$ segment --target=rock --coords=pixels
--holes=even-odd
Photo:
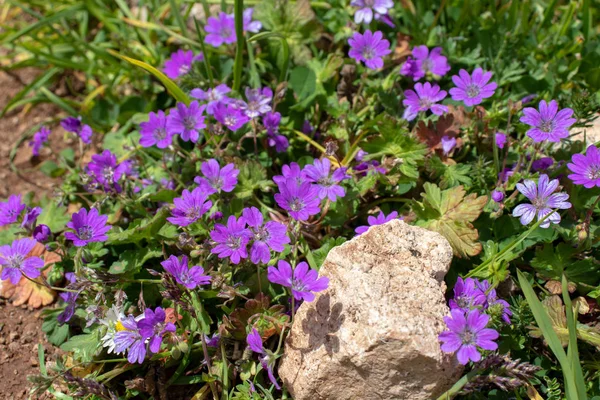
[[[415,400],[435,398],[447,390],[459,379],[462,369],[452,356],[441,352],[437,335],[445,329],[443,317],[449,314],[444,297],[445,287],[443,279],[449,268],[453,252],[447,240],[437,233],[409,225],[399,220],[393,220],[383,225],[371,227],[368,232],[331,250],[319,272],[330,279],[329,289],[317,294],[314,302],[302,304],[295,315],[291,333],[286,341],[285,351],[278,373],[295,400],[372,399],[408,399]]]

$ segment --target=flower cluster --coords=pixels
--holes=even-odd
[[[451,316],[443,318],[448,329],[440,334],[439,338],[443,343],[441,347],[442,351],[449,353],[456,353],[458,361],[465,366],[470,361],[476,362],[481,360],[481,354],[479,349],[491,351],[496,350],[499,346],[494,342],[500,336],[496,329],[490,328],[496,320],[500,319],[509,324],[512,313],[508,303],[497,296],[496,290],[491,287],[488,281],[480,281],[470,278],[464,280],[459,277],[454,288],[454,296],[450,301]]]
[[[206,43],[214,47],[219,47],[224,44],[232,44],[236,42],[235,21],[234,15],[222,12],[216,17],[209,17],[205,29],[207,33],[205,40]],[[252,20],[253,14],[253,8],[247,8],[243,14],[243,27],[245,32],[251,32],[255,33],[262,29],[262,22]]]
[[[229,258],[233,264],[238,264],[241,259],[248,258],[248,245],[252,240],[252,245],[250,251],[250,259],[253,264],[269,263],[271,250],[280,253],[284,250],[284,245],[291,242],[287,234],[287,228],[281,223],[274,221],[269,221],[265,223],[262,213],[255,207],[243,209],[241,217],[229,216],[226,225],[220,224],[215,224],[214,230],[209,233],[215,244],[211,251],[212,253],[217,254],[219,258]]]
[[[282,174],[273,178],[279,189],[279,193],[275,194],[275,200],[280,207],[288,212],[294,220],[305,221],[311,216],[319,213],[321,200],[325,199],[334,202],[340,197],[345,197],[345,190],[340,184],[343,180],[350,179],[345,167],[341,167],[331,172],[332,162],[326,157],[321,160],[316,159],[313,164],[306,165],[302,170],[296,162],[282,167]]]
[[[170,322],[166,322],[166,313],[161,307],[157,307],[154,311],[149,308],[145,310],[144,314],[137,317],[130,315],[120,320],[116,325],[116,331],[114,334],[114,350],[116,354],[122,354],[127,352],[127,358],[130,363],[142,363],[146,357],[147,353],[159,353],[165,334],[175,332],[176,328],[174,324]]]

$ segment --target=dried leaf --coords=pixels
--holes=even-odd
[[[454,116],[450,114],[445,114],[439,118],[437,122],[430,121],[426,125],[424,121],[419,121],[416,130],[416,134],[420,141],[426,144],[430,151],[438,150],[442,149],[441,140],[444,136],[453,137],[457,137],[459,130],[459,126],[455,123]],[[457,140],[457,147],[462,146],[462,140]]]
[[[569,342],[569,333],[565,311],[565,307],[560,296],[554,295],[546,298],[541,302],[551,320],[553,328],[562,344],[565,348]],[[577,325],[577,337],[582,340],[591,345],[600,348],[600,331],[595,327],[579,323]],[[539,338],[543,337],[541,329],[536,326],[528,326],[528,328],[532,337]]]
[[[482,245],[478,242],[479,234],[472,224],[479,216],[487,202],[487,196],[478,196],[474,193],[467,196],[463,186],[457,186],[443,191],[437,186],[428,182],[424,185],[425,193],[421,194],[424,202],[415,204],[414,210],[420,218],[419,225],[442,234],[450,243],[456,256],[461,257],[473,256],[481,253]]]
[[[16,306],[25,304],[34,308],[37,308],[51,304],[56,297],[56,292],[48,288],[43,285],[41,277],[34,280],[40,284],[36,284],[27,279],[22,278],[17,285],[13,285],[8,281],[4,281],[0,287],[0,296],[8,299]],[[34,256],[41,257],[45,262],[45,268],[61,260],[60,255],[54,252],[47,251],[44,245],[38,243],[27,256]],[[43,276],[47,277],[52,268],[46,268],[43,272]]]

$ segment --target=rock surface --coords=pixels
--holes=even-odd
[[[394,219],[383,225],[371,227],[368,232],[331,250],[320,271],[320,275],[329,277],[330,283],[327,290],[318,294],[314,302],[303,304],[296,313],[291,333],[286,342],[285,354],[279,369],[279,375],[295,400],[354,399],[430,399],[436,397],[451,387],[459,378],[462,368],[452,357],[441,352],[437,336],[444,328],[443,317],[449,313],[444,297],[445,284],[443,280],[452,259],[452,250],[448,242],[439,234]]]

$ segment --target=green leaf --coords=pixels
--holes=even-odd
[[[162,251],[159,249],[154,249],[145,248],[139,249],[127,250],[119,255],[119,260],[113,263],[109,269],[108,272],[112,274],[137,273],[147,261],[153,258],[157,258],[162,256]]]
[[[108,234],[108,239],[106,243],[110,245],[115,245],[133,243],[137,243],[144,239],[151,241],[155,239],[157,234],[166,223],[166,219],[170,214],[170,210],[167,208],[160,208],[152,219],[137,220],[136,225],[125,230],[119,230],[116,228],[111,229]]]
[[[42,206],[43,210],[38,218],[37,223],[40,224],[44,224],[48,226],[52,232],[56,233],[64,230],[66,223],[70,221],[70,217],[67,212],[67,208],[63,206],[59,206],[55,201],[51,200],[46,204]]]
[[[298,97],[298,101],[300,102],[314,95],[316,91],[316,81],[317,77],[315,72],[311,69],[307,67],[301,66],[293,69],[290,74],[289,84],[292,89]]]
[[[337,237],[335,238],[330,238],[318,249],[311,251],[307,252],[307,260],[312,268],[316,270],[320,269],[329,252],[335,247],[340,245],[346,242],[346,238],[342,237]]]
[[[475,193],[466,195],[463,185],[442,191],[438,186],[428,182],[424,186],[425,193],[421,193],[423,203],[415,202],[413,209],[420,219],[417,224],[441,234],[450,242],[455,254],[459,257],[465,257],[477,255],[482,251],[482,245],[478,240],[479,234],[472,224],[479,216],[487,202],[487,196],[478,197]]]
[[[378,131],[380,135],[366,143],[363,144],[362,148],[369,153],[368,159],[379,158],[385,155],[393,156],[402,162],[409,165],[413,165],[422,160],[427,152],[427,147],[421,143],[407,131],[406,122],[402,120],[396,120],[388,116],[381,115],[369,124],[365,124],[365,129],[372,129]]]
[[[48,341],[55,346],[59,346],[65,342],[69,335],[69,326],[66,324],[60,325],[56,317],[64,310],[60,309],[55,309],[53,310],[44,310],[43,313],[45,317],[41,329],[46,333]]]
[[[531,261],[531,266],[542,276],[548,279],[561,280],[562,275],[565,274],[569,281],[577,283],[584,283],[588,285],[596,285],[599,279],[598,274],[598,267],[592,258],[587,258],[580,260],[576,260],[572,258],[576,253],[576,249],[566,243],[560,243],[556,246],[550,243],[548,243],[541,247],[536,248],[535,256]]]
[[[265,191],[269,189],[271,183],[267,178],[267,174],[265,168],[259,163],[255,161],[247,161],[239,166],[238,184],[234,192],[238,199],[244,199],[251,198],[256,190]]]
[[[81,362],[91,362],[98,349],[100,342],[97,329],[91,333],[73,336],[66,342],[60,346],[61,350],[73,353],[74,359],[75,359]]]
[[[114,56],[119,58],[143,69],[150,73],[154,76],[161,81],[171,95],[179,102],[189,105],[190,101],[189,97],[169,78],[163,73],[157,69],[150,65],[142,61],[137,60],[120,54],[114,51],[109,49],[108,52]]]
[[[46,175],[47,176],[52,178],[56,178],[62,176],[66,171],[64,168],[60,167],[54,162],[50,160],[46,160],[40,167],[40,171]]]

